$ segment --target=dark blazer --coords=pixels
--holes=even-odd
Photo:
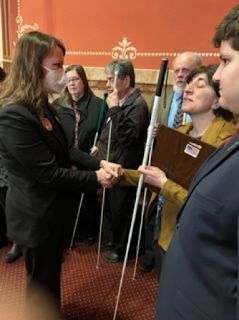
[[[160,281],[160,285],[157,306],[157,320],[167,319],[180,320],[233,320],[239,319],[238,304],[239,295],[238,290],[239,261],[238,257],[239,239],[238,229],[239,221],[239,198],[238,194],[239,174],[238,166],[239,160],[239,134],[229,142],[211,155],[198,172],[191,185],[188,196],[180,212],[175,232],[164,261]]]
[[[71,193],[76,192],[84,192],[96,186],[97,180],[95,172],[73,171],[67,168],[69,163],[78,164],[89,169],[96,170],[99,166],[99,161],[85,153],[74,148],[68,149],[67,142],[62,128],[57,122],[52,131],[47,130],[37,116],[33,114],[26,108],[20,105],[10,105],[0,108],[0,152],[9,175],[9,185],[6,202],[6,210],[8,233],[12,239],[21,245],[33,248],[51,242],[59,241],[64,237],[63,230],[66,223],[69,212],[68,208],[71,198]]]
[[[6,169],[4,165],[3,166],[3,161],[1,155],[0,156],[0,188],[7,187],[8,187],[8,174]]]
[[[78,127],[78,140],[79,148],[84,151],[88,153],[93,145],[97,125],[99,116],[101,109],[103,100],[101,98],[97,97],[91,93],[86,93],[80,100],[76,102],[80,113],[80,121]],[[56,109],[61,122],[66,134],[68,142],[71,146],[74,140],[76,120],[75,119],[75,113],[71,106],[69,106],[63,103],[63,105],[58,99],[53,102],[57,107]]]

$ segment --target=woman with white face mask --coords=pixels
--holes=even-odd
[[[72,193],[79,192],[86,192],[96,187],[97,182],[109,188],[112,183],[111,178],[118,176],[120,169],[118,165],[105,162],[99,162],[88,154],[74,148],[69,148],[64,131],[58,120],[54,108],[49,105],[47,98],[48,93],[61,92],[67,83],[63,67],[65,49],[63,44],[57,39],[41,32],[33,31],[22,36],[17,42],[9,76],[4,84],[0,100],[0,153],[9,174],[9,186],[6,199],[6,212],[8,232],[10,236],[22,250],[28,277],[26,295],[27,309],[30,313],[29,318],[34,320],[35,302],[44,303],[43,309],[55,306],[59,313],[60,299],[60,281],[63,244],[67,231],[67,225],[72,199]],[[94,171],[74,171],[70,169],[71,163]],[[100,166],[105,168],[108,172],[104,171]],[[38,307],[38,312],[42,309]]]
[[[88,153],[89,154],[94,143],[95,136],[98,122],[103,100],[95,95],[90,88],[88,82],[84,68],[80,65],[70,65],[65,70],[65,74],[68,82],[66,87],[58,99],[52,103],[58,107],[56,109],[62,125],[66,134],[69,145],[75,145],[75,147]],[[100,212],[100,207],[97,198],[96,190],[93,190],[92,193],[85,194],[81,209],[78,225],[75,236],[76,240],[84,241],[85,246],[89,246],[93,245],[99,226],[99,213],[97,216],[97,211]],[[78,193],[75,198],[75,205],[73,211],[74,218],[77,215],[80,198]]]
[[[68,82],[68,79],[65,74],[62,68],[58,69],[53,69],[53,70],[43,65],[42,65],[44,69],[48,71],[45,77],[44,84],[44,90],[49,93],[59,93],[59,94],[63,91],[66,86]]]

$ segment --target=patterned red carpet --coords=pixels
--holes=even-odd
[[[102,253],[100,268],[96,269],[97,255],[97,244],[88,249],[81,243],[77,243],[72,251],[66,251],[65,258],[63,263],[62,286],[62,310],[67,320],[112,320],[114,315],[115,305],[119,287],[123,263],[110,264],[104,261]],[[154,270],[149,273],[144,273],[138,269],[136,280],[132,280],[135,260],[129,260],[127,266],[122,288],[117,315],[117,320],[151,320],[155,319],[155,304],[157,292],[157,280],[156,271]],[[24,264],[22,257],[16,263],[8,264],[2,261],[2,256],[8,251],[9,247],[0,250],[0,320],[24,320],[25,271]]]

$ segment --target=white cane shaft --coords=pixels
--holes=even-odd
[[[100,227],[99,232],[98,250],[97,261],[97,267],[99,267],[100,263],[99,264],[100,257],[100,253],[101,239],[103,223],[104,210],[105,202],[105,188],[103,188],[102,202],[101,209]],[[110,148],[111,144],[112,126],[112,120],[110,120],[109,127],[108,143],[107,150],[106,160],[108,161],[109,160]]]
[[[115,310],[113,320],[117,319],[116,318],[118,307],[121,291],[124,277],[126,266],[127,263],[129,250],[133,232],[138,205],[142,187],[143,181],[143,174],[140,174],[139,181],[136,194],[136,199],[135,201],[133,213],[131,223],[126,250],[122,271],[120,283],[118,292]]]
[[[80,214],[81,208],[83,202],[84,196],[84,194],[82,194],[81,197],[78,208],[78,210],[75,223],[72,236],[70,246],[70,248],[72,248],[74,240],[77,227]]]
[[[101,209],[100,225],[99,232],[98,249],[97,262],[97,266],[100,266],[100,253],[101,241],[102,235],[103,219],[104,213],[105,197],[105,188],[103,188],[102,200]]]
[[[96,132],[95,135],[93,145],[93,147],[95,147],[97,142],[98,136],[98,132]]]
[[[136,275],[137,266],[138,262],[139,251],[141,239],[142,230],[143,226],[143,219],[145,210],[145,206],[147,193],[147,188],[145,188],[144,191],[144,195],[142,207],[141,214],[141,218],[139,231],[137,247],[136,254],[135,264],[134,268],[133,279],[135,279]]]
[[[109,157],[110,153],[111,144],[112,128],[112,120],[110,120],[109,125],[109,131],[108,140],[107,151],[106,160],[109,161]]]
[[[133,275],[133,279],[135,279],[136,275],[136,271],[137,267],[138,259],[140,244],[142,231],[143,225],[143,220],[145,209],[146,198],[148,189],[146,187],[144,190],[144,195],[142,207],[141,214],[141,219],[139,231],[137,247],[136,256],[134,271]],[[148,164],[150,165],[151,163],[153,151],[153,148],[155,139],[153,137],[151,144],[149,157]]]

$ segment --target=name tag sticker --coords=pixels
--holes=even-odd
[[[195,158],[197,158],[198,155],[200,151],[200,148],[197,147],[189,143],[188,143],[185,148],[184,153],[185,153]]]

